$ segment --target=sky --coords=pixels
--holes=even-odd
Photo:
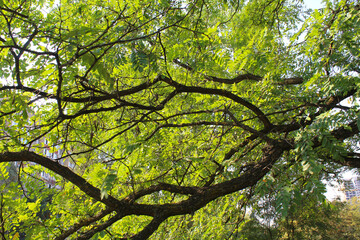
[[[304,4],[308,7],[314,9],[316,9],[324,7],[324,3],[323,5],[322,0],[304,0]]]

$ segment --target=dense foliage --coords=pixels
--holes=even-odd
[[[341,202],[337,201],[331,202],[319,202],[310,196],[308,199],[301,204],[297,204],[293,203],[291,207],[295,207],[291,213],[285,217],[277,219],[272,218],[273,222],[270,225],[263,219],[252,216],[249,216],[243,227],[241,228],[241,232],[237,232],[237,239],[262,239],[266,240],[271,239],[285,239],[318,240],[359,239],[360,235],[360,229],[358,225],[360,218],[359,201],[354,199],[350,202]],[[273,216],[277,216],[277,214],[273,214]]]
[[[4,240],[25,237],[29,239],[145,239],[151,237],[158,239],[231,239],[243,228],[246,208],[260,209],[271,194],[277,214],[288,217],[294,203],[303,201],[309,194],[320,202],[325,189],[321,180],[333,176],[341,166],[360,168],[360,157],[358,153],[359,128],[360,50],[360,4],[352,0],[327,1],[324,9],[312,11],[304,8],[301,1],[269,0],[244,1],[182,0],[103,1],[95,0],[0,0],[0,168],[1,172],[0,207],[0,235]],[[56,181],[49,186],[45,179],[47,173]]]

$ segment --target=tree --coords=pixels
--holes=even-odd
[[[196,234],[206,233],[221,238],[217,229],[231,228],[228,238],[241,229],[242,209],[252,201],[258,202],[275,187],[281,190],[278,199],[281,214],[286,214],[289,200],[299,198],[298,180],[304,181],[308,191],[320,196],[324,189],[318,177],[344,166],[360,168],[360,156],[356,151],[359,138],[359,109],[357,99],[359,95],[359,3],[355,1],[326,1],[326,8],[311,12],[302,7],[301,1],[268,0],[244,1],[163,0],[159,1],[35,0],[0,0],[0,75],[0,117],[1,125],[0,160],[4,178],[9,164],[17,162],[18,181],[1,190],[1,235],[4,240],[23,233],[30,239],[100,238],[141,239],[158,236],[175,237],[179,226],[172,224],[182,222],[189,228],[198,226]],[[49,190],[38,176],[43,170],[56,178],[56,187]],[[51,212],[50,218],[38,218],[40,207]],[[64,160],[73,162],[73,169],[61,164]],[[218,211],[220,217],[214,216],[214,209]],[[41,204],[50,199],[49,204]]]
[[[353,198],[343,206],[342,210],[344,210],[340,212],[341,223],[337,229],[336,229],[338,233],[342,234],[343,239],[355,239],[360,237],[360,231],[359,226],[360,218],[359,205],[360,207],[359,199],[357,198]]]
[[[358,202],[342,202],[338,201],[328,202],[329,201],[320,202],[316,199],[312,195],[308,196],[308,201],[304,201],[300,204],[294,202],[291,204],[293,209],[286,217],[277,218],[275,213],[270,225],[266,226],[266,222],[260,218],[262,215],[248,217],[246,223],[241,230],[241,235],[239,239],[335,239],[359,239],[359,228],[358,230],[359,217]],[[264,210],[268,211],[269,207]]]

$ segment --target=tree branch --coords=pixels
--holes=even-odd
[[[167,77],[163,76],[162,76],[161,80],[167,83],[171,86],[175,87],[178,92],[193,93],[197,93],[209,95],[217,95],[225,97],[230,99],[246,107],[252,111],[263,123],[265,128],[269,129],[272,125],[269,120],[261,110],[257,107],[251,103],[240,97],[228,91],[222,89],[208,88],[193,86],[187,86],[179,83]]]
[[[263,77],[249,73],[245,73],[247,74],[241,74],[233,78],[221,78],[213,76],[205,75],[203,76],[206,80],[220,83],[229,84],[235,84],[244,81],[244,80],[261,81],[263,80]],[[279,81],[274,84],[281,85],[294,85],[303,83],[304,79],[300,77],[290,77],[292,78],[287,78],[281,79],[280,83]],[[173,62],[178,65],[187,70],[191,72],[195,71],[194,70],[191,66],[185,63],[183,63],[178,59],[174,59]]]
[[[100,190],[89,183],[83,178],[73,172],[68,168],[63,166],[57,162],[53,161],[48,158],[42,156],[33,152],[27,151],[23,151],[19,152],[10,152],[0,153],[0,162],[18,162],[16,161],[25,162],[33,162],[38,164],[50,170],[59,175],[65,179],[69,181],[78,187],[86,194],[94,199],[103,203],[110,208],[114,210],[124,209],[125,203],[120,201],[109,195],[108,198],[101,198],[101,194]]]
[[[106,209],[100,212],[96,215],[92,217],[89,217],[85,219],[80,220],[79,222],[75,224],[67,230],[60,235],[55,238],[55,240],[63,240],[70,236],[72,234],[76,232],[80,229],[85,226],[88,226],[101,219],[111,213],[113,210],[109,208]]]

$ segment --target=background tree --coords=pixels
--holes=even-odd
[[[343,239],[355,239],[360,237],[360,228],[359,230],[360,214],[359,207],[360,203],[358,198],[352,198],[350,202],[347,204],[345,204],[341,212],[340,213],[341,223],[336,229],[343,237]]]
[[[291,209],[288,215],[272,219],[270,226],[261,217],[261,215],[254,216],[248,216],[246,219],[246,223],[241,227],[241,231],[237,239],[335,239],[355,239],[359,238],[359,229],[357,228],[359,221],[358,215],[359,217],[358,202],[341,202],[337,201],[329,202],[320,202],[316,199],[310,196],[307,201],[303,201],[301,205],[294,203],[291,204]],[[269,211],[268,206],[264,210]]]
[[[359,95],[359,3],[355,1],[326,2],[326,8],[311,13],[302,7],[301,1],[268,0],[248,1],[140,1],[44,1],[11,0],[0,2],[0,100],[0,119],[1,123],[0,160],[3,164],[18,162],[18,185],[2,189],[2,238],[12,238],[17,232],[25,232],[27,237],[33,239],[97,238],[146,239],[156,232],[154,236],[176,236],[179,225],[169,223],[185,221],[185,226],[196,226],[209,217],[209,225],[200,226],[193,234],[205,233],[223,239],[219,229],[230,228],[235,232],[241,228],[242,210],[251,200],[258,202],[276,188],[279,194],[280,213],[286,215],[290,201],[301,198],[297,182],[301,180],[311,193],[321,197],[324,188],[320,178],[324,170],[330,172],[341,166],[360,167],[357,141],[359,137],[359,107],[356,99]],[[57,178],[56,188],[46,189],[37,176],[44,170]],[[42,211],[51,210],[50,218],[37,217],[41,204],[51,196],[51,203]],[[214,210],[222,221],[233,225],[215,224]],[[61,155],[43,154],[45,149],[57,152],[62,148]],[[62,160],[72,161],[74,169],[61,165]],[[9,211],[18,215],[10,218]]]

